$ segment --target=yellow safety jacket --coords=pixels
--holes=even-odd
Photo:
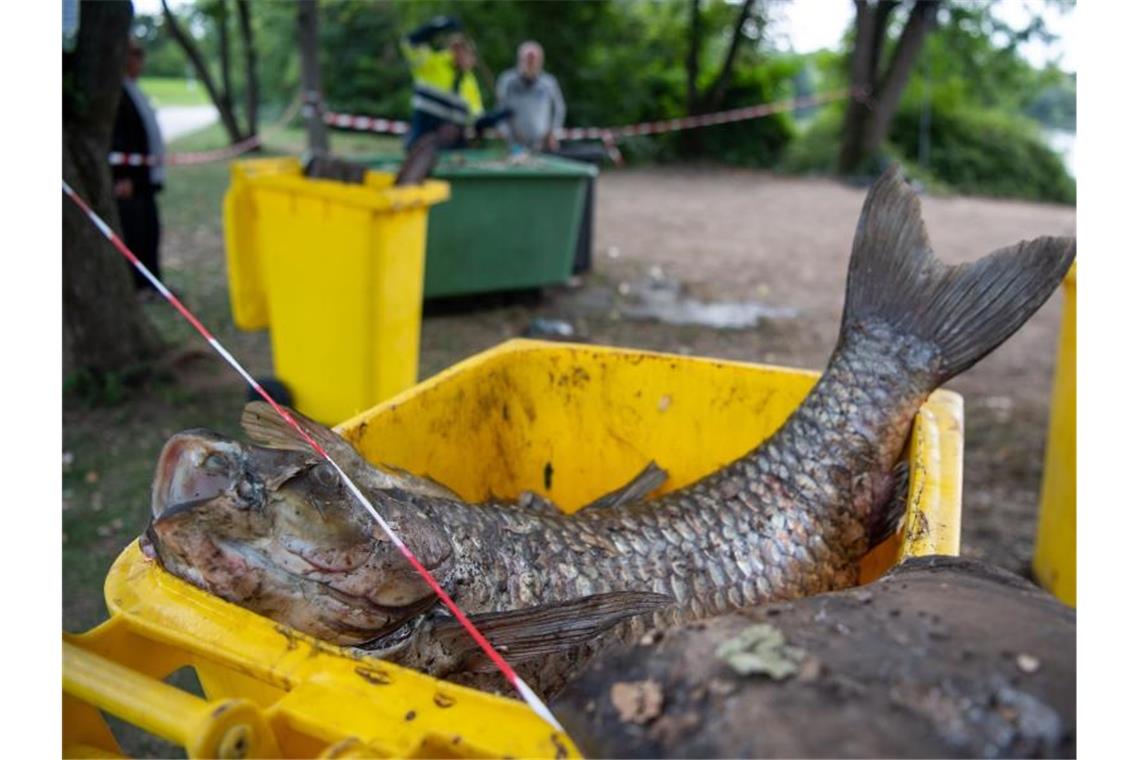
[[[411,67],[414,82],[412,102],[413,109],[423,111],[453,123],[464,125],[474,116],[480,115],[483,110],[480,89],[472,71],[458,72],[454,64],[451,52],[447,50],[437,51],[426,44],[414,45],[405,40],[401,40],[401,48]]]

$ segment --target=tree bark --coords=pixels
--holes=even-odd
[[[908,78],[916,62],[926,35],[934,27],[939,3],[935,0],[917,2],[913,8],[897,44],[889,66],[876,89],[876,107],[873,112],[865,144],[867,154],[874,152],[887,136],[892,118],[897,109]]]
[[[221,97],[227,109],[232,113],[234,109],[231,68],[231,61],[228,20],[229,16],[227,0],[217,0],[217,8],[215,21],[217,26],[219,38],[219,58],[222,84],[221,91]],[[237,118],[235,113],[234,121],[237,125]]]
[[[159,339],[138,304],[127,263],[70,199],[61,194],[63,206],[62,287],[63,323],[63,366],[66,375],[85,370],[101,374],[128,369],[153,356],[160,347]],[[84,3],[75,51],[64,56],[62,171],[64,180],[115,230],[120,228],[116,205],[112,196],[111,173],[107,159],[122,83],[132,9],[130,2]]]
[[[250,0],[237,0],[240,33],[242,42],[245,64],[246,98],[246,113],[249,137],[258,133],[258,110],[260,94],[257,61],[257,54],[254,35],[252,29],[250,7]]]
[[[726,54],[720,70],[716,78],[702,99],[702,111],[707,112],[714,111],[719,108],[732,75],[732,69],[743,35],[743,27],[750,16],[755,0],[745,0],[738,15],[734,28],[729,48]]]
[[[855,43],[850,62],[850,84],[859,94],[849,99],[845,115],[838,165],[839,172],[845,174],[856,172],[865,161],[879,150],[889,131],[890,125],[926,35],[935,25],[940,0],[916,0],[911,7],[910,13],[885,74],[879,71],[891,16],[901,3],[897,0],[881,0],[874,4],[867,0],[855,0],[856,28]]]
[[[691,115],[695,113],[699,105],[698,77],[699,73],[701,38],[702,33],[701,26],[700,0],[691,0],[690,11],[690,23],[689,46],[686,62],[687,89],[686,104],[687,113]]]
[[[298,7],[297,39],[301,55],[301,69],[302,87],[306,104],[306,120],[309,142],[309,151],[315,156],[325,155],[330,151],[326,127],[323,121],[323,95],[321,91],[318,46],[318,12],[316,0],[300,0]]]
[[[855,40],[850,62],[850,83],[853,90],[868,97],[853,96],[848,99],[844,120],[838,167],[840,173],[847,174],[852,172],[863,159],[862,148],[865,141],[864,137],[871,112],[870,95],[873,89],[875,74],[872,64],[876,60],[874,31],[875,25],[874,11],[865,0],[854,0],[856,14],[855,25]]]
[[[185,53],[208,94],[217,111],[231,143],[239,142],[242,138],[241,131],[231,105],[227,105],[210,74],[206,63],[197,46],[187,33],[182,29],[175,16],[170,10],[166,0],[162,0],[163,13],[166,24],[172,36]]]

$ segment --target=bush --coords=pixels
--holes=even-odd
[[[794,173],[814,173],[833,174],[837,172],[838,157],[840,146],[840,137],[845,101],[841,101],[824,108],[792,141],[785,152],[780,165],[782,170]]]
[[[937,179],[956,190],[965,193],[1068,203],[1075,202],[1076,188],[1062,161],[1044,141],[1037,126],[1026,119],[992,110],[963,107],[947,108],[936,100],[931,104],[929,161],[927,167]],[[919,130],[923,108],[916,102],[904,102],[891,125],[890,141],[905,159],[916,162],[919,157]]]

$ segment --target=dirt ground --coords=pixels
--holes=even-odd
[[[865,190],[830,179],[791,178],[753,171],[657,168],[604,174],[599,186],[596,258],[598,275],[619,280],[641,277],[653,265],[690,286],[695,294],[708,299],[753,299],[799,310],[799,318],[751,331],[694,330],[672,346],[695,354],[822,369],[833,345],[841,313],[847,258]],[[1016,572],[1024,572],[1032,555],[1061,299],[1059,292],[1009,342],[947,386],[964,395],[966,424],[962,554],[984,558]],[[1073,207],[979,198],[926,196],[921,205],[937,255],[951,263],[966,261],[1028,237],[1076,234]],[[618,327],[615,337],[624,344],[641,344],[635,333]],[[617,259],[606,253],[616,247]]]
[[[579,338],[591,342],[819,369],[824,365],[834,340],[841,311],[846,261],[865,190],[830,179],[791,178],[763,172],[704,167],[607,170],[598,181],[594,270],[579,287],[549,289],[541,299],[491,299],[474,308],[429,308],[423,324],[420,377],[427,377],[465,357],[521,334],[536,315],[571,321]],[[190,354],[171,364],[167,378],[130,391],[125,401],[96,407],[64,399],[64,629],[81,631],[104,618],[101,582],[116,554],[146,526],[150,477],[163,441],[176,430],[204,426],[235,435],[245,391],[240,380],[212,356]],[[1010,342],[949,386],[966,397],[966,432],[963,552],[1024,573],[1032,552],[1060,299],[1058,294]],[[168,279],[224,342],[256,375],[272,372],[268,334],[237,332],[229,316],[218,205],[228,179],[224,166],[181,168],[185,182],[170,182],[164,201],[163,257]],[[1069,207],[958,197],[925,197],[924,212],[936,250],[949,262],[966,260],[1029,236],[1075,233],[1075,212]],[[740,299],[795,309],[795,317],[762,322],[756,329],[736,330],[632,320],[619,314],[624,285],[646,280],[650,273],[682,282],[693,296],[709,300]],[[185,348],[202,348],[162,303],[145,307],[168,340]]]

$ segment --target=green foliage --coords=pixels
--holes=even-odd
[[[1018,54],[1017,43],[1033,36],[1046,36],[1037,19],[1021,30],[1003,24],[992,14],[991,2],[947,3],[937,29],[928,36],[907,87],[881,155],[870,158],[866,170],[871,173],[888,160],[903,160],[912,175],[921,176],[926,184],[960,192],[1072,203],[1076,185],[1041,134],[1040,124],[1062,129],[1075,125],[1075,78],[1051,66],[1037,70]],[[800,172],[835,172],[845,105],[830,106],[799,134],[780,163],[783,169]],[[807,66],[829,82],[846,82],[846,55],[820,51]],[[924,106],[929,108],[928,155],[921,148]],[[892,33],[897,36],[904,15],[897,12]],[[852,46],[850,32],[845,46]]]
[[[813,173],[834,174],[837,170],[841,131],[845,101],[825,106],[812,121],[796,137],[788,147],[780,164],[782,170],[797,173]]]
[[[638,0],[602,2],[504,2],[493,0],[458,2],[377,3],[366,0],[328,0],[320,4],[322,82],[330,109],[400,118],[410,116],[411,77],[398,45],[400,37],[435,15],[456,15],[478,47],[480,62],[477,72],[486,105],[493,105],[495,78],[514,64],[518,43],[531,38],[545,46],[547,70],[557,77],[568,102],[567,125],[614,125],[686,115],[687,82],[684,61],[690,39],[689,0]],[[674,135],[623,141],[623,150],[630,160],[665,160],[694,154],[735,162],[771,165],[793,134],[792,120],[786,115],[703,130],[695,139]],[[753,104],[791,93],[805,61],[798,57],[773,58],[765,43],[762,25],[768,4],[761,0],[743,39],[720,109]],[[267,101],[287,102],[298,89],[299,73],[295,40],[296,8],[292,3],[253,3],[253,14],[262,90]],[[699,88],[708,89],[720,69],[740,6],[721,0],[703,0]],[[215,13],[218,0],[201,0],[177,11],[213,66],[218,59]],[[230,12],[231,47],[237,56],[236,13]],[[160,19],[149,22],[150,35],[166,38]],[[235,100],[239,99],[244,79],[235,67]]]
[[[1042,138],[1036,125],[1023,118],[993,109],[980,109],[957,105],[947,106],[942,100],[931,103],[929,160],[927,167],[935,177],[961,192],[1067,203],[1075,202],[1075,182],[1068,174],[1063,163]],[[892,125],[890,141],[907,159],[918,161],[918,142],[921,108],[912,101],[903,103]]]
[[[168,78],[194,78],[193,68],[177,44],[164,28],[165,22],[163,17],[160,13],[154,16],[136,15],[132,23],[132,33],[140,42],[146,53],[144,73],[149,77]]]
[[[322,83],[330,109],[405,118],[410,114],[410,96],[411,78],[399,52],[398,41],[402,32],[399,9],[396,4],[382,4],[352,0],[347,2],[327,2],[320,5],[320,47]]]
[[[65,398],[72,398],[90,407],[115,406],[125,401],[129,388],[136,387],[143,382],[149,371],[148,367],[141,364],[120,372],[98,372],[85,368],[73,373],[64,379],[63,390]]]

